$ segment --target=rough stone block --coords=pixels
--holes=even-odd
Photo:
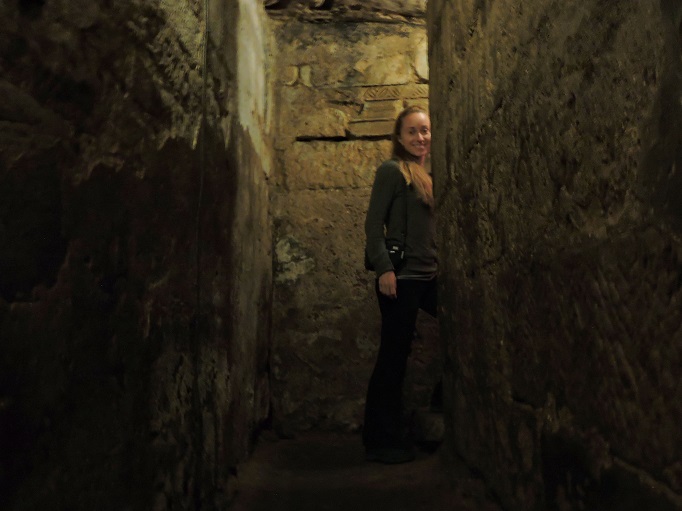
[[[291,134],[295,134],[297,138],[322,138],[345,137],[348,124],[348,120],[347,116],[343,111],[336,108],[321,108],[317,109],[311,108],[307,115],[297,115],[298,121],[293,123]]]
[[[445,437],[445,426],[444,417],[442,413],[429,412],[425,410],[416,410],[412,418],[413,423],[414,437],[416,441],[428,443],[439,443],[443,441]]]
[[[391,144],[387,141],[375,142],[365,141],[331,142],[314,141],[310,142],[297,142],[284,152],[282,163],[284,170],[284,179],[289,190],[332,188],[354,188],[371,186],[375,170],[381,162],[389,157]]]
[[[354,121],[349,124],[349,132],[354,136],[359,137],[382,136],[390,136],[392,132],[395,121],[393,120],[378,120],[376,121]]]
[[[210,2],[214,40],[236,44],[208,45],[208,67],[202,65],[201,50],[206,33],[200,3],[180,0],[101,2],[0,2],[2,67],[0,121],[0,457],[0,509],[9,510],[226,509],[232,468],[247,456],[256,426],[269,413],[268,367],[272,259],[267,174],[271,156],[266,109],[264,19],[261,5],[249,0]],[[201,71],[208,71],[208,95],[202,99]]]
[[[678,433],[682,407],[682,387],[671,380],[671,364],[679,366],[682,346],[680,215],[662,197],[680,186],[673,170],[679,164],[682,62],[679,58],[679,22],[682,5],[651,0],[634,3],[583,2],[579,11],[559,2],[529,4],[523,11],[508,8],[510,3],[430,1],[431,120],[443,136],[435,139],[432,166],[443,170],[435,184],[440,203],[439,223],[444,313],[440,318],[446,348],[455,448],[489,480],[507,509],[621,509],[632,507],[661,510],[682,509],[682,485],[674,467],[682,457],[682,436]]]
[[[403,84],[413,80],[413,68],[410,61],[409,56],[404,53],[394,54],[383,54],[373,51],[361,60],[356,61],[352,69],[356,72],[354,79],[357,83],[368,85]],[[391,38],[392,43],[396,42]]]
[[[300,81],[308,86],[318,88],[334,87],[399,85],[413,83],[423,79],[421,66],[414,66],[417,60],[423,63],[422,53],[426,53],[426,46],[415,42],[426,38],[425,28],[419,26],[352,23],[329,24],[321,31],[319,25],[292,21],[287,23],[276,23],[277,46],[282,49],[277,56],[277,67],[295,66],[299,68]],[[304,73],[304,66],[309,68],[309,73]],[[302,46],[303,40],[312,42]]]
[[[291,86],[295,85],[299,78],[299,71],[298,67],[294,66],[288,66],[282,68],[278,77],[279,82],[284,85]]]

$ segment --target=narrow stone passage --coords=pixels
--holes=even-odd
[[[385,465],[365,462],[360,436],[351,434],[307,433],[292,439],[261,438],[252,457],[240,467],[237,476],[238,484],[236,497],[230,509],[237,511],[337,511],[345,510],[362,511],[414,511],[418,510],[501,511],[486,493],[484,484],[470,474],[463,465],[449,461],[446,465],[438,451],[431,453],[420,449],[414,462],[397,465]]]

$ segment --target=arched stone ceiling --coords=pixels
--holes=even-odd
[[[264,0],[264,5],[271,16],[277,18],[293,18],[316,22],[352,20],[396,22],[404,21],[417,22],[424,22],[426,14],[426,0]]]

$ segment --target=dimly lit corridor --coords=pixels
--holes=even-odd
[[[682,31],[682,2],[671,0],[600,1],[527,0],[3,0],[0,4],[0,398],[0,509],[10,511],[244,511],[275,510],[682,511]],[[360,438],[367,385],[377,352],[380,320],[372,274],[363,268],[364,220],[376,167],[390,154],[390,135],[396,114],[412,104],[429,110],[433,129],[431,157],[437,223],[439,319],[419,316],[404,392],[416,437],[424,442],[415,462],[392,466],[364,461]],[[429,411],[433,388],[443,381],[443,410]]]
[[[365,463],[360,439],[355,435],[324,433],[307,433],[296,439],[262,439],[253,457],[240,473],[240,491],[234,504],[234,511],[284,511],[288,510],[337,511],[351,509],[359,511],[394,510],[426,511],[448,509],[463,511],[500,511],[493,497],[487,493],[482,480],[471,475],[463,464],[443,461],[438,454],[420,450],[417,459],[411,463],[396,465]]]

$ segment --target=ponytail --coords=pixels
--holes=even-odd
[[[415,162],[412,162],[402,159],[400,169],[408,185],[412,184],[419,199],[432,209],[434,206],[434,202],[432,178],[423,166]]]

